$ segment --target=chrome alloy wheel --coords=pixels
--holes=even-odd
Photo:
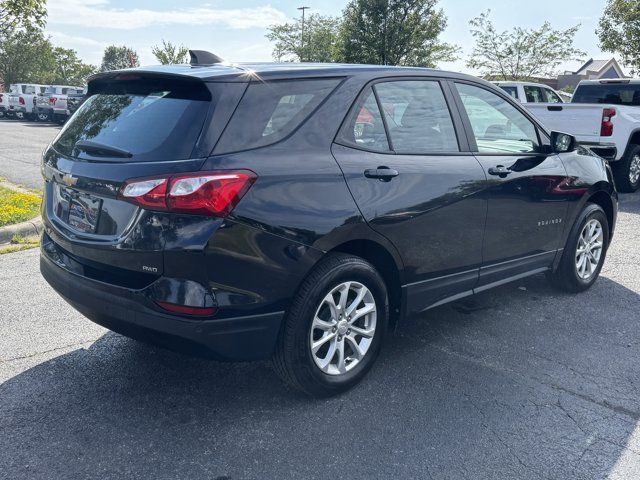
[[[579,238],[575,258],[576,269],[579,277],[584,280],[589,280],[596,272],[602,256],[604,236],[603,228],[599,220],[593,219],[586,223]]]
[[[351,370],[364,358],[372,344],[376,327],[377,308],[375,300],[370,290],[361,283],[351,281],[342,283],[332,289],[321,302],[317,309],[311,326],[310,337],[310,347],[315,364],[325,373],[331,375],[341,375]]]
[[[640,154],[634,156],[631,160],[629,170],[629,180],[632,185],[636,185],[640,177]]]

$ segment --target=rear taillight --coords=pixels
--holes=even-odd
[[[612,108],[604,108],[603,111],[602,119],[600,136],[608,137],[613,135],[613,130],[614,126],[612,122],[612,118],[616,115],[616,109]]]
[[[24,105],[25,105],[25,99],[23,97],[19,97],[19,104]]]
[[[133,179],[126,182],[121,189],[119,195],[121,199],[147,209],[208,216],[225,217],[232,211],[257,178],[256,173],[246,170],[232,171],[202,172],[176,175],[168,177]]]
[[[3,94],[0,93],[0,104],[3,100]]]
[[[55,97],[50,97],[49,99],[49,103],[52,105],[55,105],[56,104],[57,98]]]

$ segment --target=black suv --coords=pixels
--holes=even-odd
[[[331,395],[353,386],[372,366],[387,332],[403,318],[526,276],[545,272],[554,284],[573,293],[588,289],[599,275],[616,221],[618,199],[607,163],[577,145],[572,136],[549,132],[499,88],[473,77],[429,69],[372,66],[296,64],[200,64],[208,55],[198,51],[191,65],[142,68],[98,74],[90,79],[87,98],[42,157],[46,182],[41,264],[42,275],[72,306],[95,322],[124,335],[187,352],[229,360],[253,360],[273,357],[276,369],[288,384],[312,395]]]

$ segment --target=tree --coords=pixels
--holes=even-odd
[[[132,49],[128,47],[111,45],[106,48],[103,57],[102,63],[100,69],[101,72],[136,67],[140,65],[137,53]]]
[[[459,48],[440,41],[439,37],[446,27],[447,21],[443,11],[437,8],[438,0],[352,0],[345,9],[341,30],[341,50],[344,60],[351,63],[361,63],[395,65],[407,65],[433,67],[440,61],[454,61]]]
[[[43,35],[41,30],[27,26],[24,30],[19,30],[4,39],[0,45],[0,74],[6,86],[17,82],[40,83],[47,83],[51,76],[51,72],[55,70],[55,59],[52,52],[52,46],[49,40]]]
[[[75,50],[56,47],[52,51],[55,61],[55,78],[49,83],[68,85],[76,85],[80,86],[85,84],[88,77],[94,74],[97,70],[95,66],[83,63],[78,57]]]
[[[471,31],[476,43],[472,53],[467,62],[468,67],[480,70],[483,75],[496,80],[507,80],[514,81],[527,80],[536,77],[551,77],[557,74],[556,69],[563,62],[574,60],[580,60],[586,53],[574,47],[574,38],[580,26],[580,24],[565,30],[554,30],[549,22],[545,22],[539,29],[528,29],[517,27],[510,31],[498,32],[489,18],[490,9],[476,18],[470,21]]]
[[[620,54],[623,58],[624,63],[632,68],[631,73],[636,74],[640,72],[640,3],[636,0],[609,0],[596,32],[600,41],[600,48],[604,51]]]
[[[4,39],[15,31],[30,27],[44,28],[46,17],[46,0],[0,0],[0,40]]]
[[[164,65],[187,63],[188,53],[188,48],[183,45],[178,46],[174,45],[170,42],[166,42],[163,38],[162,42],[162,46],[157,45],[152,47],[152,52],[159,62]]]
[[[301,18],[293,22],[280,25],[273,25],[269,27],[269,32],[266,36],[270,41],[275,42],[273,56],[276,61],[336,62],[341,61],[338,49],[340,22],[338,18],[313,14],[305,19],[304,28],[304,40],[302,36],[302,23]]]

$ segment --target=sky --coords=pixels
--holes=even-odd
[[[301,0],[295,1],[273,0],[269,2],[258,0],[183,0],[179,2],[164,0],[48,0],[48,21],[46,32],[57,46],[75,49],[85,62],[99,64],[105,47],[111,44],[131,46],[138,52],[142,65],[157,64],[150,50],[163,39],[195,49],[209,50],[231,62],[271,60],[272,45],[265,37],[268,25],[289,21],[300,15],[296,7],[304,5],[312,8],[306,12],[327,15],[340,15],[348,0]],[[440,5],[448,18],[448,26],[441,36],[442,40],[463,47],[459,61],[438,65],[448,70],[475,73],[465,66],[465,60],[473,49],[473,40],[469,32],[469,21],[487,9],[491,9],[491,16],[497,29],[508,30],[515,26],[538,27],[546,20],[550,21],[554,28],[563,29],[582,24],[574,42],[577,48],[587,52],[586,58],[610,58],[611,54],[601,53],[595,31],[605,4],[605,0],[539,0],[533,1],[511,0],[440,0]],[[561,66],[561,70],[576,70],[581,62],[572,62]]]

